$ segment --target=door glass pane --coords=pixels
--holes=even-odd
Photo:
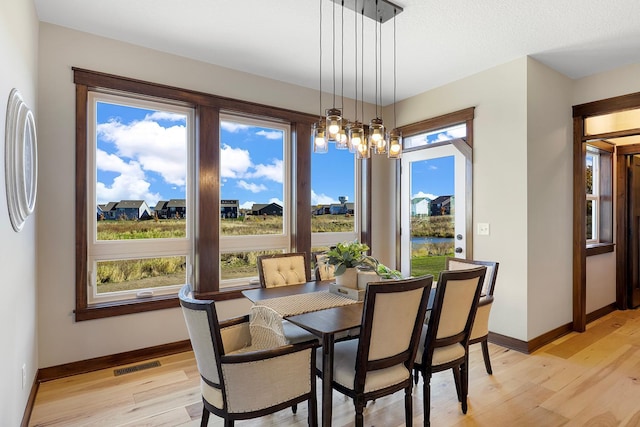
[[[433,274],[436,279],[440,271],[444,269],[446,257],[454,254],[455,213],[454,180],[454,155],[411,162],[410,170],[411,202],[410,236],[411,242],[411,266],[410,275],[417,276],[427,274]]]
[[[405,149],[407,149],[425,146],[431,144],[453,140],[453,139],[464,138],[466,135],[466,124],[461,124],[441,129],[403,138],[403,144]]]

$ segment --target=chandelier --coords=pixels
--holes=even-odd
[[[319,95],[320,113],[319,120],[312,125],[312,139],[314,153],[327,153],[329,148],[329,143],[335,144],[336,149],[348,150],[354,153],[359,160],[369,158],[372,152],[378,155],[386,155],[391,159],[401,158],[402,148],[402,134],[396,127],[395,107],[396,97],[396,16],[404,9],[386,0],[331,0],[333,5],[332,22],[332,62],[333,100],[332,107],[325,110],[323,117],[322,100],[322,5],[324,0],[319,0],[320,15],[319,19],[320,31],[320,73]],[[354,11],[354,21],[353,25],[355,46],[355,116],[353,120],[345,118],[343,108],[336,105],[336,30],[335,25],[336,3],[340,3],[342,32],[342,42],[341,55],[342,73],[344,77],[344,7]],[[393,129],[387,132],[382,116],[382,24],[393,17]],[[364,55],[365,17],[374,21],[375,93],[375,117],[370,120],[368,125],[364,123]],[[358,115],[358,93],[361,93],[360,105],[362,113],[361,122]],[[344,78],[341,77],[341,98],[344,99]],[[358,38],[358,17],[361,21],[361,34]],[[358,82],[362,85],[358,89]],[[360,67],[357,66],[360,58]]]

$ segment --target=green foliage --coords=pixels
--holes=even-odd
[[[327,262],[330,264],[335,266],[335,275],[341,275],[349,268],[357,267],[365,265],[373,267],[377,261],[365,254],[370,248],[365,244],[361,243],[356,240],[351,242],[341,242],[327,252]]]
[[[434,276],[434,281],[438,280],[440,271],[445,269],[446,256],[413,256],[411,260],[411,276],[420,276],[430,274]]]
[[[411,219],[411,237],[441,237],[450,238],[454,237],[455,233],[453,218],[451,215],[446,215],[442,216],[413,216]]]

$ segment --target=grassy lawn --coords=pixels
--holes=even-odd
[[[437,281],[439,276],[439,272],[445,269],[445,264],[446,256],[421,256],[417,257],[412,257],[411,264],[411,274],[414,276],[418,276],[422,275],[431,274],[434,276],[434,281]]]

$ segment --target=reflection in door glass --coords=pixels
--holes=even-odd
[[[410,227],[411,249],[411,276],[417,276],[427,274],[433,274],[436,281],[440,271],[445,269],[445,257],[454,255],[454,217],[455,209],[454,186],[454,156],[448,156],[412,162],[410,171],[411,193],[411,214]]]

